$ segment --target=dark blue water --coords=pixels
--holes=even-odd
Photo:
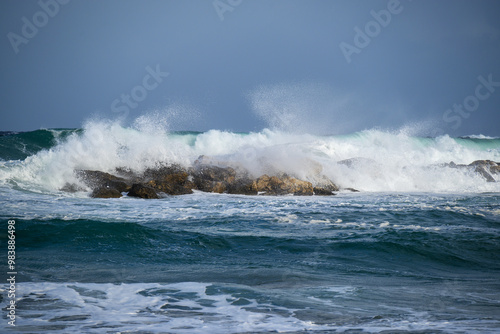
[[[16,231],[16,327],[8,326],[8,285],[4,285],[1,296],[2,332],[37,333],[325,333],[500,333],[500,192],[492,192],[341,192],[332,197],[246,196],[200,193],[149,200],[125,197],[118,199],[91,199],[86,192],[66,193],[36,183],[30,168],[41,161],[40,155],[51,155],[49,150],[41,148],[26,159],[4,159],[0,170],[3,182],[0,188],[0,249],[5,253],[0,278],[4,283],[8,276],[7,260],[8,220],[14,218]],[[46,144],[54,151],[62,149],[57,144]]]

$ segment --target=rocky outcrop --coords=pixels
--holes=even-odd
[[[253,176],[241,166],[234,164],[230,166],[224,166],[222,162],[203,156],[194,162],[193,167],[185,168],[179,165],[165,165],[147,169],[142,173],[138,173],[122,168],[116,169],[116,175],[104,172],[92,170],[80,170],[75,172],[77,176],[87,188],[91,190],[91,197],[100,198],[120,198],[124,192],[129,196],[144,198],[159,198],[165,195],[178,195],[191,194],[195,190],[206,192],[235,194],[252,195],[258,194],[275,196],[292,194],[298,196],[332,196],[341,189],[322,173],[321,165],[316,167],[306,181],[284,173],[266,174],[257,177]],[[439,165],[440,168],[450,168],[461,169],[478,174],[488,182],[496,182],[496,175],[500,174],[500,163],[489,160],[478,160],[466,165],[452,162]],[[341,161],[337,164],[356,169],[360,164],[367,163],[374,165],[374,161],[367,159],[355,158]],[[73,184],[67,184],[60,190],[73,192],[82,190],[81,185]],[[342,189],[357,192],[357,190],[349,188]]]
[[[491,175],[500,174],[500,163],[495,162],[490,160],[476,160],[468,165],[462,164],[457,164],[453,162],[443,165],[450,168],[462,169],[466,169],[474,172],[478,174],[484,178],[488,182],[496,182],[495,178]]]
[[[224,166],[219,162],[210,165],[212,159],[205,157],[201,157],[195,162],[193,167],[185,168],[179,165],[165,165],[145,170],[142,174],[138,174],[124,168],[116,169],[116,175],[104,172],[91,170],[81,170],[76,173],[78,177],[86,186],[92,190],[91,197],[102,198],[122,197],[122,193],[128,192],[128,196],[144,198],[160,198],[161,194],[174,195],[190,194],[195,190],[206,192],[251,195],[263,194],[268,195],[284,195],[291,194],[299,196],[322,195],[332,195],[340,189],[331,180],[320,174],[321,170],[314,177],[314,182],[299,179],[283,173],[272,175],[265,174],[255,178],[241,166]],[[66,189],[73,189],[71,186]]]

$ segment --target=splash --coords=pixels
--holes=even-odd
[[[421,192],[471,192],[500,191],[500,182],[488,182],[480,175],[468,169],[453,169],[444,165],[452,161],[458,164],[468,164],[476,160],[487,160],[500,161],[500,138],[489,139],[481,137],[461,138],[452,138],[446,135],[435,138],[416,137],[408,128],[398,131],[366,130],[348,135],[330,136],[303,133],[299,134],[266,129],[259,132],[241,133],[213,130],[201,133],[193,132],[168,132],[168,121],[151,114],[139,117],[131,127],[124,127],[117,122],[106,120],[95,120],[87,122],[82,129],[63,136],[54,137],[54,144],[22,160],[1,161],[0,166],[0,183],[32,191],[55,192],[67,183],[79,183],[73,171],[83,169],[98,170],[111,173],[122,167],[138,172],[164,164],[178,164],[188,168],[202,155],[209,158],[211,163],[245,168],[255,176],[284,172],[304,180],[311,180],[319,174],[325,175],[343,188],[355,188],[362,191]],[[493,177],[499,181],[498,173]]]
[[[256,115],[264,121],[271,130],[295,133],[310,133],[326,135],[351,129],[353,124],[359,124],[360,119],[356,115],[361,107],[352,94],[340,93],[325,84],[311,83],[299,83],[293,84],[283,83],[272,85],[263,85],[252,91],[248,95],[252,108]]]

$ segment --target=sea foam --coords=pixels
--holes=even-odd
[[[354,188],[362,191],[441,192],[477,192],[500,191],[500,182],[486,182],[482,176],[468,169],[453,169],[443,165],[452,161],[458,164],[468,164],[476,160],[487,160],[500,161],[500,139],[452,138],[446,135],[435,138],[412,137],[407,131],[386,131],[371,129],[347,135],[321,136],[307,133],[295,134],[282,131],[265,129],[259,132],[241,133],[217,130],[212,130],[200,133],[190,132],[170,132],[154,120],[143,117],[132,126],[125,127],[116,122],[104,120],[86,122],[82,130],[54,139],[55,143],[50,149],[44,149],[20,161],[3,161],[0,167],[0,182],[11,184],[34,191],[56,191],[68,183],[79,183],[73,171],[82,169],[97,170],[113,173],[118,168],[122,167],[138,172],[166,164],[178,164],[185,167],[191,166],[201,156],[205,156],[214,164],[242,167],[255,176],[284,172],[305,180],[311,180],[319,174],[326,176],[343,188]],[[493,175],[498,181],[498,175]]]

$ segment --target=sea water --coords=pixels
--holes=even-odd
[[[0,138],[0,252],[4,253],[0,274],[2,280],[0,332],[28,333],[356,333],[500,333],[500,182],[489,182],[472,170],[447,168],[446,163],[467,164],[482,158],[500,162],[500,139],[481,136],[422,138],[399,132],[371,130],[340,136],[299,135],[268,130],[252,133],[237,133],[214,130],[203,132],[166,132],[148,124],[125,128],[114,122],[96,121],[76,130],[43,130],[21,133],[4,133]],[[189,167],[202,154],[220,163],[240,164],[256,175],[280,170],[306,180],[318,169],[342,188],[355,188],[361,192],[341,191],[334,196],[254,196],[202,193],[149,200],[127,197],[116,199],[93,199],[74,174],[75,169],[90,169],[113,173],[118,166],[139,172],[162,163],[174,163]],[[9,293],[7,258],[8,220],[15,220],[16,262],[15,327],[8,324]],[[67,183],[82,186],[81,191],[70,193],[60,190]],[[349,163],[337,163],[350,158]]]

